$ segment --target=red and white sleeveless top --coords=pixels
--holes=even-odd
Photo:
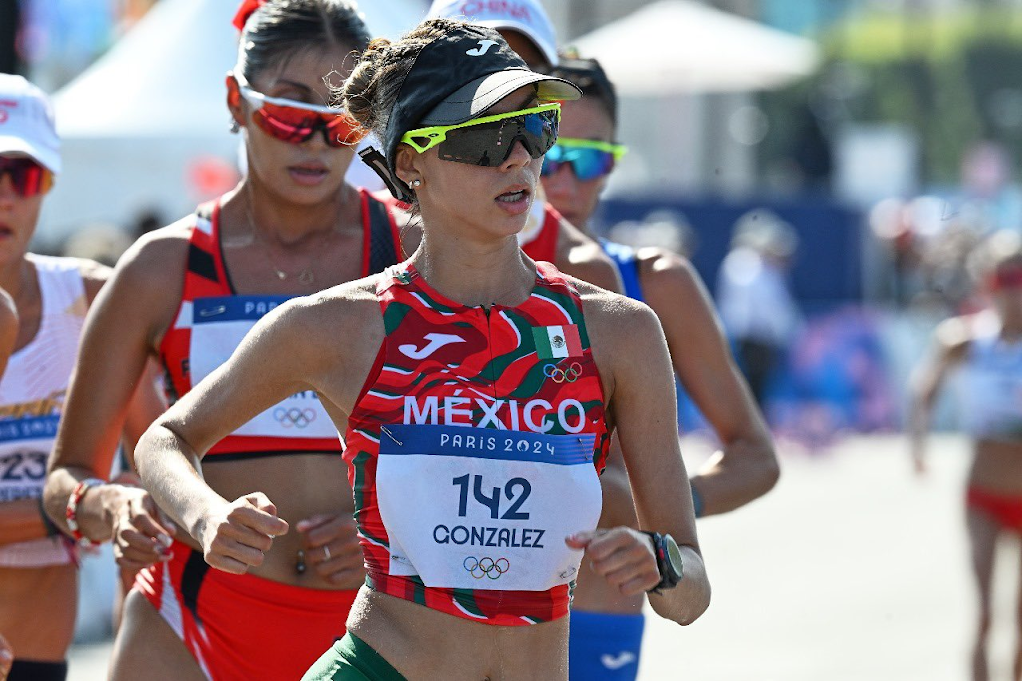
[[[171,401],[184,394],[228,359],[246,334],[259,319],[292,296],[240,295],[235,292],[224,264],[220,238],[220,207],[218,201],[201,206],[189,218],[191,232],[182,298],[173,324],[161,341],[160,352],[167,376],[168,391]],[[268,409],[213,446],[207,455],[221,459],[288,453],[340,453],[341,446],[338,432],[313,391],[303,391]],[[364,231],[362,277],[379,272],[400,260],[398,234],[385,206],[360,189]]]
[[[597,527],[602,503],[598,472],[603,469],[609,442],[600,377],[590,349],[579,292],[554,266],[539,262],[535,286],[527,301],[516,307],[468,307],[446,299],[428,285],[409,262],[387,269],[376,288],[387,335],[349,421],[344,454],[355,499],[355,514],[370,588],[463,618],[495,625],[527,625],[567,615],[571,589],[583,554],[564,545],[565,536]]]
[[[73,369],[88,304],[78,259],[28,254],[37,274],[42,302],[40,325],[35,337],[25,346],[12,354],[0,384],[0,503],[41,496],[65,395]],[[74,557],[69,544],[62,535],[0,546],[0,567],[38,567],[70,563]]]

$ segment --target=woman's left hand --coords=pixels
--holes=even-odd
[[[300,535],[306,562],[314,569],[319,576],[335,584],[351,584],[353,588],[362,583],[365,575],[363,557],[356,531],[355,523],[349,512],[335,515],[329,514],[316,515],[298,522],[297,529]]]
[[[593,571],[602,576],[625,596],[640,595],[655,587],[661,580],[652,542],[648,535],[628,527],[621,526],[611,529],[600,529],[575,534],[564,539],[567,545],[575,549],[584,549]]]

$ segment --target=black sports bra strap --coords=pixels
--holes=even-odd
[[[369,271],[364,274],[369,275],[381,272],[388,267],[401,261],[398,251],[398,246],[395,242],[391,220],[386,205],[369,195],[368,205],[369,217],[370,239]]]

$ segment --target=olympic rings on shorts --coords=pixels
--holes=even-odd
[[[304,428],[314,421],[316,417],[315,411],[311,408],[301,409],[294,407],[289,408],[277,407],[273,413],[273,417],[285,428],[295,427],[300,429]]]
[[[508,559],[502,557],[495,560],[488,557],[477,559],[473,556],[469,556],[464,559],[463,566],[475,579],[481,579],[485,576],[492,580],[496,580],[510,569],[510,564]]]
[[[565,382],[573,383],[582,375],[582,366],[577,362],[572,362],[565,370],[554,364],[549,364],[545,365],[543,372],[545,376],[554,380],[554,382],[559,384]]]

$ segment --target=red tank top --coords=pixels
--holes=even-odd
[[[602,386],[591,352],[578,291],[553,265],[539,262],[535,286],[528,300],[516,307],[469,307],[450,301],[431,288],[409,262],[387,269],[376,288],[387,334],[348,423],[345,454],[355,499],[355,513],[370,588],[450,614],[494,625],[527,625],[565,616],[582,553],[565,547],[564,536],[597,527],[601,504],[599,480],[609,443]]]
[[[559,230],[561,215],[549,203],[545,205],[544,218],[541,228],[535,236],[521,246],[524,252],[535,261],[557,262],[557,251]]]
[[[224,263],[220,238],[220,203],[216,201],[199,207],[193,216],[182,297],[174,322],[161,341],[160,352],[167,378],[167,388],[171,401],[184,394],[229,357],[249,329],[264,315],[291,296],[245,296],[235,292]],[[295,395],[266,411],[212,447],[207,456],[217,456],[219,460],[280,453],[342,452],[338,433],[313,392],[309,391]],[[386,207],[360,189],[364,232],[362,277],[379,272],[400,260],[398,235]]]

